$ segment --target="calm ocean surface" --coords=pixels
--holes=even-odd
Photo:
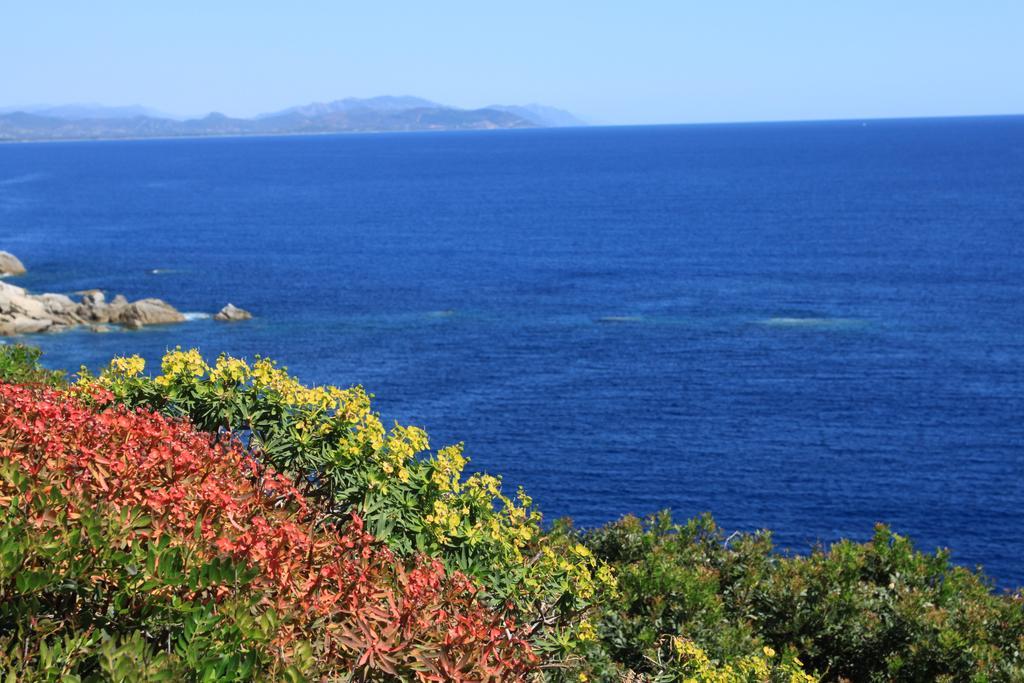
[[[139,353],[152,361],[175,344],[242,355],[270,354],[310,383],[365,384],[385,417],[426,426],[435,446],[464,439],[473,466],[527,487],[548,517],[569,515],[585,526],[669,507],[682,518],[710,510],[726,529],[772,529],[780,546],[803,551],[816,541],[869,537],[875,522],[884,520],[928,549],[949,545],[957,562],[983,565],[1002,587],[1024,584],[1024,118],[671,127],[0,145],[0,248],[17,253],[32,271],[19,285],[63,293],[95,286],[133,298],[158,295],[186,311],[213,312],[229,301],[254,311],[258,319],[231,327],[200,319],[176,327],[100,335],[83,331],[35,338],[53,367],[97,366],[114,354]]]

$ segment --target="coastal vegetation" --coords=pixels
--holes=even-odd
[[[599,529],[578,530],[566,519],[547,524],[526,491],[506,492],[500,477],[467,471],[468,459],[459,444],[432,449],[427,434],[415,425],[385,425],[362,387],[306,386],[269,359],[205,358],[196,350],[172,349],[153,370],[139,357],[114,358],[100,373],[65,374],[44,368],[34,348],[0,345],[0,496],[4,501],[0,531],[0,666],[11,680],[298,680],[811,681],[1024,681],[1024,596],[997,592],[982,574],[952,565],[945,552],[924,553],[882,525],[867,544],[844,541],[799,557],[777,554],[768,533],[726,535],[708,515],[677,524],[666,512],[644,520],[628,517]]]

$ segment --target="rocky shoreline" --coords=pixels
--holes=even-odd
[[[34,294],[0,279],[0,336],[12,336],[61,331],[84,325],[97,332],[110,331],[112,324],[127,329],[139,329],[146,326],[181,323],[187,318],[174,307],[161,299],[151,298],[129,301],[120,294],[108,301],[103,291],[89,290],[77,293],[80,297],[77,302],[67,295],[52,293]],[[0,276],[15,276],[26,273],[24,265],[12,254],[0,250]],[[249,312],[229,304],[212,317],[225,323],[252,318]]]

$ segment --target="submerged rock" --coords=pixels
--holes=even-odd
[[[229,303],[213,316],[214,320],[221,321],[232,322],[251,319],[252,315],[249,311],[236,307],[233,304]]]
[[[5,251],[0,251],[0,276],[11,275],[20,275],[25,274],[26,270],[23,264],[17,257],[10,253]]]

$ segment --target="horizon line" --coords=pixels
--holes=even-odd
[[[483,134],[535,132],[539,131],[617,128],[726,126],[849,123],[887,122],[928,120],[991,119],[1024,118],[1024,113],[1006,114],[965,114],[910,116],[880,116],[857,118],[793,119],[746,120],[660,123],[588,124],[576,126],[540,126],[528,128],[462,129],[358,131],[336,131],[281,133],[242,133],[182,135],[178,136],[139,136],[82,138],[28,139],[0,139],[0,145],[13,144],[45,144],[107,142],[163,141],[184,140],[305,137],[437,134]],[[8,111],[0,116],[12,113],[32,113]]]
[[[109,105],[96,102],[76,102],[57,104],[0,105],[0,116],[18,113],[40,116],[48,116],[30,110],[40,108],[54,108],[79,106],[115,109],[135,107],[152,111],[156,114],[141,114],[140,117],[178,121],[196,121],[214,115],[243,120],[255,119],[289,109],[347,100],[365,100],[408,97],[424,100],[443,108],[471,111],[487,109],[496,106],[543,106],[561,110],[582,121],[592,121],[581,126],[558,126],[562,128],[666,126],[685,125],[737,125],[750,124],[836,122],[972,118],[991,118],[1024,116],[1024,111],[1008,113],[913,114],[875,114],[863,116],[849,115],[828,116],[821,118],[737,118],[685,121],[658,121],[625,123],[603,122],[594,118],[560,106],[548,105],[534,101],[524,105],[484,105],[476,107],[465,107],[441,103],[418,95],[376,95],[368,97],[347,96],[333,100],[315,100],[303,105],[296,105],[272,112],[262,112],[250,115],[235,115],[212,109],[203,114],[187,115],[172,114],[157,107],[138,103]],[[63,119],[59,115],[47,118]],[[409,132],[438,132],[434,131],[404,131]],[[225,136],[196,136],[201,137],[229,137]],[[99,117],[95,120],[101,120],[109,117]]]

